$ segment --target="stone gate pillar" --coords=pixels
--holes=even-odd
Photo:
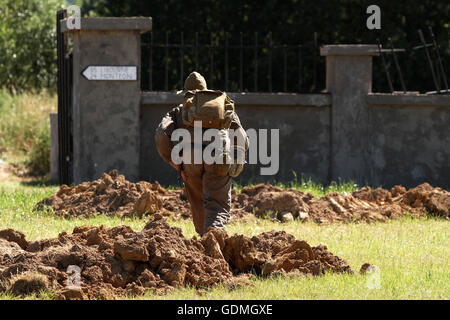
[[[73,183],[77,184],[88,180],[97,179],[103,172],[116,169],[130,180],[139,179],[140,127],[139,123],[141,90],[140,86],[141,50],[140,33],[151,30],[152,22],[151,17],[140,17],[138,18],[81,18],[81,28],[77,30],[73,29],[68,29],[66,19],[61,21],[61,32],[70,32],[73,40],[73,91],[72,108],[73,157],[72,161],[73,171]]]
[[[335,181],[339,179],[356,181],[357,183],[362,184],[369,180],[369,160],[370,146],[369,135],[370,129],[369,108],[366,102],[366,96],[372,89],[372,57],[378,55],[377,45],[326,45],[321,48],[321,55],[326,57],[326,90],[332,94],[331,121],[331,135],[330,139],[331,145],[330,178]]]

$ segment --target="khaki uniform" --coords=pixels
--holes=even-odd
[[[220,176],[215,173],[214,166],[216,164],[209,165],[205,163],[199,164],[195,164],[192,160],[190,164],[183,164],[182,168],[185,174],[185,179],[184,184],[187,197],[191,206],[191,210],[196,231],[201,235],[207,231],[209,227],[224,228],[230,218],[231,202],[231,187],[232,177],[228,175]],[[188,130],[193,134],[193,128],[185,125],[182,119],[182,105],[174,108],[164,116],[155,133],[155,139],[158,152],[166,162],[170,162],[173,144],[170,140],[173,131],[178,128],[184,128]],[[241,141],[245,141],[245,152],[248,148],[248,138],[240,123],[238,116],[234,114],[230,128],[236,130],[237,134],[241,136]]]

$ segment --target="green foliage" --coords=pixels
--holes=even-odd
[[[55,86],[57,69],[56,58],[56,11],[61,8],[64,0],[0,0],[0,87],[6,88],[12,91],[20,91],[30,89],[40,89],[44,87],[49,88]]]
[[[375,44],[378,37],[386,47],[388,38],[392,37],[395,47],[408,49],[406,53],[399,53],[400,63],[408,90],[434,90],[432,79],[423,50],[414,51],[410,48],[419,44],[417,29],[422,29],[426,37],[430,42],[427,25],[431,25],[440,45],[446,69],[450,70],[448,39],[450,29],[449,18],[450,2],[438,0],[393,1],[389,0],[342,0],[338,1],[320,0],[313,1],[305,0],[240,1],[236,0],[219,1],[193,0],[156,0],[152,1],[138,0],[119,1],[115,0],[82,0],[82,14],[101,16],[151,16],[153,20],[154,43],[164,43],[167,31],[170,43],[180,43],[180,33],[184,31],[185,43],[193,45],[194,32],[199,31],[200,43],[209,43],[209,33],[214,31],[218,44],[224,44],[224,32],[230,32],[230,44],[239,44],[239,32],[243,32],[245,45],[254,45],[254,32],[259,32],[259,42],[267,44],[267,34],[272,31],[275,44],[284,44],[313,46],[313,33],[317,31],[319,45],[330,44]],[[304,82],[311,82],[313,69],[313,59],[307,59],[308,55],[316,54],[318,61],[319,90],[324,88],[325,67],[323,57],[319,57],[319,50],[304,52]],[[369,16],[365,11],[370,4],[377,4],[381,9],[381,30],[367,30],[366,21]],[[388,89],[386,78],[380,58],[374,58],[374,91],[382,92]],[[169,90],[178,82],[179,88],[179,54],[177,49],[170,49],[169,74]],[[275,52],[273,58],[273,89],[282,88],[283,60],[282,51]],[[164,49],[154,50],[153,82],[156,86],[164,83],[164,61],[156,59],[159,54],[164,58]],[[244,54],[244,90],[253,88],[252,70],[253,49],[249,48]],[[259,55],[259,90],[264,90],[267,83],[267,57],[262,51]],[[224,53],[218,53],[214,58],[215,64],[214,73],[219,86],[223,85]],[[229,55],[230,65],[236,66],[230,70],[230,78],[237,79],[239,72],[239,50],[231,50]],[[295,51],[288,59],[288,83],[297,83],[296,56]],[[199,51],[200,71],[209,77],[209,50]],[[389,55],[388,61],[395,89],[400,90],[400,83],[392,59]],[[192,56],[192,50],[186,49],[186,58],[185,73],[189,72],[189,60]],[[148,66],[145,65],[148,50],[143,50],[144,71]]]
[[[259,32],[259,45],[267,45],[269,31],[273,34],[274,44],[304,45],[301,91],[315,91],[324,89],[325,68],[324,58],[319,56],[319,49],[314,47],[314,32],[318,32],[318,44],[375,43],[378,37],[386,47],[389,36],[393,40],[395,47],[408,49],[406,53],[399,53],[400,64],[408,89],[421,91],[434,90],[430,71],[423,50],[413,51],[412,47],[419,44],[417,29],[423,29],[426,37],[430,41],[427,25],[432,26],[440,46],[445,68],[449,71],[448,58],[450,54],[448,37],[450,29],[449,17],[450,3],[437,0],[415,0],[407,2],[382,0],[375,2],[381,9],[381,30],[370,30],[366,29],[367,7],[374,3],[370,0],[311,1],[305,0],[240,1],[234,0],[212,2],[204,0],[156,0],[152,1],[138,0],[119,1],[115,0],[0,0],[0,86],[13,90],[39,89],[45,87],[54,87],[56,80],[56,53],[55,14],[57,10],[70,4],[81,5],[82,15],[95,16],[153,16],[154,42],[163,43],[167,31],[170,43],[179,43],[182,31],[187,45],[193,45],[194,32],[200,32],[200,43],[210,43],[209,33],[213,32],[215,45],[224,45],[225,32],[230,33],[230,45],[239,45],[239,33],[244,32],[244,45],[254,45],[254,32]],[[209,69],[209,49],[201,49],[199,53],[200,64],[199,71],[210,77],[210,73],[214,74],[215,86],[220,88],[224,83],[224,54],[219,49],[214,55],[214,70]],[[179,70],[179,53],[177,49],[169,49],[169,89],[179,88],[181,84]],[[283,51],[276,48],[273,52],[273,91],[283,90]],[[154,87],[163,86],[165,74],[164,49],[154,49],[153,79]],[[263,48],[258,54],[258,90],[267,91],[268,52]],[[238,91],[239,55],[237,50],[231,50],[229,56],[229,91]],[[297,64],[298,59],[296,50],[288,50],[288,90],[297,90],[298,75]],[[246,48],[244,52],[244,90],[253,90],[253,48]],[[374,91],[384,92],[388,88],[380,57],[374,59]],[[184,71],[186,75],[193,67],[193,51],[186,49]],[[387,57],[395,89],[400,89],[400,83],[391,57]],[[148,70],[148,50],[143,49],[143,70]],[[317,63],[317,88],[312,87],[315,58]],[[142,79],[145,89],[148,84],[148,72],[144,72]]]
[[[223,45],[225,32],[230,32],[230,44],[239,44],[239,32],[243,32],[245,45],[254,45],[254,32],[259,32],[259,43],[267,46],[269,31],[273,34],[274,44],[305,45],[303,69],[303,91],[315,91],[323,89],[325,73],[324,58],[319,56],[318,48],[313,48],[314,31],[318,33],[318,44],[375,43],[378,37],[385,46],[390,36],[396,47],[408,49],[406,53],[399,53],[400,64],[408,90],[434,90],[432,79],[423,50],[413,51],[412,47],[419,44],[417,29],[423,29],[426,37],[430,41],[427,25],[432,26],[440,46],[445,68],[449,71],[448,58],[450,54],[448,37],[450,29],[449,17],[450,3],[437,0],[416,0],[407,2],[382,0],[375,2],[381,9],[381,30],[367,30],[366,25],[366,8],[374,2],[370,0],[311,1],[305,0],[240,1],[234,0],[212,2],[204,0],[156,0],[152,1],[138,0],[119,1],[115,0],[57,0],[0,0],[0,86],[13,90],[39,89],[45,87],[54,87],[56,80],[56,53],[55,14],[57,10],[70,4],[76,4],[82,6],[82,15],[95,16],[153,16],[155,42],[164,43],[166,31],[171,43],[179,43],[180,33],[184,32],[185,44],[193,45],[194,32],[200,32],[200,43],[210,43],[209,32],[215,33],[214,44]],[[209,51],[205,49],[199,51],[200,71],[208,75],[213,72],[216,87],[224,85],[224,55],[218,50],[214,56],[215,70],[209,70]],[[177,49],[169,49],[169,89],[180,88],[179,54]],[[273,91],[281,90],[283,86],[283,55],[280,49],[273,51]],[[164,49],[154,50],[153,81],[156,87],[164,83]],[[260,50],[258,65],[258,90],[267,91],[268,51]],[[238,90],[239,56],[238,51],[232,49],[229,56],[230,91]],[[388,88],[381,59],[374,58],[374,91],[385,92]],[[244,90],[253,90],[252,68],[253,48],[244,50]],[[288,85],[293,90],[298,81],[297,52],[288,50]],[[400,89],[400,83],[391,57],[387,57],[395,89]],[[188,73],[194,64],[191,50],[186,50],[184,72]],[[312,87],[314,56],[317,61],[318,88]],[[148,50],[143,49],[143,71],[148,69]],[[144,89],[148,84],[148,72],[143,72]]]
[[[19,165],[25,166],[29,174],[41,176],[47,174],[50,169],[50,128],[49,113],[56,111],[56,95],[42,90],[39,94],[32,93],[10,94],[4,89],[0,91],[0,157],[6,157],[9,161]]]

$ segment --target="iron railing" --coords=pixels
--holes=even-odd
[[[391,93],[396,91],[396,87],[391,69],[395,70],[397,80],[397,89],[399,83],[401,87],[401,92],[407,93],[407,82],[413,80],[415,82],[415,88],[410,86],[415,92],[420,91],[430,94],[450,94],[444,60],[445,56],[445,51],[437,42],[431,26],[428,26],[428,35],[431,40],[428,44],[426,41],[426,37],[421,29],[417,30],[420,44],[409,48],[395,49],[392,39],[389,37],[383,46],[379,39],[377,39],[381,64],[386,77],[387,86],[386,90]],[[379,63],[374,62],[374,75],[381,71]],[[380,88],[380,83],[374,79],[374,84]],[[408,75],[405,78],[402,69],[407,71]],[[421,81],[417,81],[417,77],[421,77]],[[444,54],[444,56],[441,56],[441,50]],[[419,68],[420,72],[414,72]],[[429,91],[432,87],[435,91]],[[416,87],[419,83],[420,88]]]
[[[169,91],[182,89],[185,78],[191,71],[196,70],[204,75],[210,88],[220,89],[226,91],[249,92],[316,92],[324,88],[324,59],[320,56],[317,33],[313,34],[312,45],[294,44],[280,44],[273,40],[272,33],[261,35],[257,32],[250,34],[231,34],[226,32],[218,33],[200,34],[196,32],[187,37],[183,32],[176,36],[165,33],[151,32],[142,36],[142,89],[153,91]]]

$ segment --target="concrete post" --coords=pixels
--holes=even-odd
[[[366,97],[372,88],[372,57],[378,54],[376,45],[327,45],[321,48],[321,55],[326,57],[326,81],[327,91],[332,94],[331,120],[331,142],[330,179],[336,181],[341,178],[345,181],[353,180],[359,184],[362,184],[369,180],[370,145],[369,136],[370,131],[369,108],[366,102]]]
[[[140,33],[151,30],[152,22],[151,18],[81,18],[81,30],[68,29],[66,21],[61,21],[61,31],[72,33],[73,45],[73,161],[73,183],[77,184],[88,180],[97,179],[103,172],[116,169],[130,180],[139,179],[140,126],[140,80],[141,54]],[[90,66],[137,66],[137,78],[133,80],[89,80],[81,73]]]

